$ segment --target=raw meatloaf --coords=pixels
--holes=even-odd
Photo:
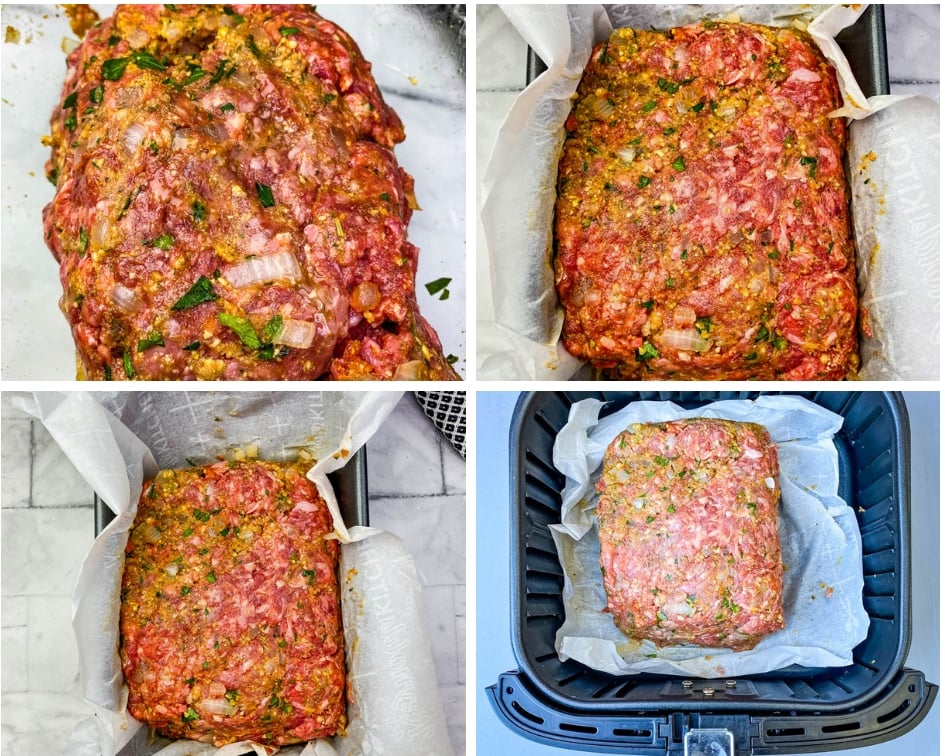
[[[129,691],[128,709],[135,718],[174,738],[189,738],[219,745],[246,739],[270,746],[305,741],[342,732],[345,725],[345,668],[337,573],[337,541],[325,539],[333,527],[326,505],[301,467],[267,462],[223,463],[205,467],[163,471],[145,486],[127,547],[122,586],[120,657]]]
[[[562,342],[570,352],[619,379],[843,379],[858,366],[856,335],[857,296],[844,168],[845,124],[828,114],[841,105],[834,71],[803,31],[745,24],[708,22],[664,31],[617,30],[593,52],[578,90],[559,167],[556,215],[556,282],[565,317]]]
[[[630,638],[652,641],[660,646],[689,644],[742,650],[754,647],[764,635],[785,626],[781,602],[782,572],[777,512],[779,497],[777,452],[766,430],[760,425],[702,418],[632,426],[611,443],[604,458],[598,507],[602,573],[610,612],[618,628]]]
[[[70,54],[62,99],[52,117],[52,155],[46,170],[57,191],[44,213],[45,238],[59,264],[64,293],[60,305],[71,326],[78,353],[80,377],[91,379],[452,379],[457,376],[443,356],[437,336],[419,314],[414,290],[418,250],[407,241],[407,225],[415,204],[412,178],[398,166],[391,148],[405,137],[401,122],[385,102],[357,45],[345,32],[304,5],[126,5],[90,29],[83,43]]]

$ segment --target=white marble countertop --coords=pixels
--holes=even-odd
[[[480,392],[477,397],[476,429],[477,449],[477,513],[476,680],[475,687],[477,752],[485,754],[513,753],[517,756],[549,756],[588,753],[579,749],[566,751],[527,740],[503,725],[489,702],[485,688],[496,683],[500,673],[518,668],[511,642],[509,542],[510,522],[508,494],[509,424],[519,394],[506,392]],[[911,432],[911,501],[912,641],[904,666],[924,672],[928,681],[941,686],[939,634],[940,601],[939,542],[940,459],[939,392],[907,392],[905,398]],[[939,697],[924,720],[916,728],[892,741],[846,751],[857,756],[890,756],[939,754],[939,729],[941,706]]]
[[[13,756],[51,756],[57,753],[76,722],[88,714],[78,692],[78,658],[71,625],[71,593],[80,565],[94,538],[92,492],[41,424],[0,401],[2,528],[0,611],[2,619],[2,738],[0,750]],[[441,700],[456,754],[465,753],[465,463],[425,416],[411,394],[403,398],[367,446],[370,524],[400,536],[414,557],[421,583],[425,625],[435,660]]]
[[[513,103],[526,84],[527,46],[498,5],[476,5],[476,208],[476,243],[477,315],[481,319],[491,311],[488,256],[479,215],[482,199],[482,179],[499,129]],[[940,81],[939,46],[940,13],[939,5],[888,5],[884,5],[890,85],[891,94],[921,94],[938,102]]]

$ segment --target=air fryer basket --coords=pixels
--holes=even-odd
[[[513,646],[521,670],[504,675],[491,690],[495,705],[508,723],[528,737],[556,744],[595,750],[647,754],[681,753],[683,733],[694,728],[724,727],[734,732],[738,753],[793,753],[863,745],[896,737],[917,724],[931,706],[937,687],[926,683],[921,673],[902,669],[910,638],[909,506],[908,423],[901,395],[870,392],[800,393],[806,398],[843,416],[845,424],[835,438],[840,464],[840,496],[855,509],[863,540],[864,606],[870,618],[868,637],[853,650],[854,664],[843,668],[810,668],[797,666],[731,680],[687,680],[681,677],[649,674],[615,676],[590,669],[575,661],[560,662],[554,648],[555,633],[565,617],[562,599],[563,576],[548,525],[560,521],[560,490],[565,482],[552,463],[552,445],[574,402],[591,397],[607,401],[602,417],[635,400],[669,400],[689,408],[721,399],[757,397],[759,392],[542,392],[521,396],[512,419],[511,447]]]

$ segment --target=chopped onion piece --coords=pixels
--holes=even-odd
[[[393,377],[394,380],[418,380],[420,373],[420,369],[422,366],[422,362],[418,360],[413,360],[399,365]]]
[[[637,154],[637,148],[633,146],[627,146],[617,151],[617,154],[623,161],[628,163],[633,162]]]
[[[310,347],[316,334],[316,328],[313,322],[290,319],[285,319],[281,330],[277,336],[273,339],[274,343],[300,349],[306,349]]]
[[[301,277],[301,272],[297,259],[293,253],[286,250],[270,255],[252,258],[227,269],[224,276],[235,288],[243,288],[254,284],[267,283],[281,279],[287,279],[293,282],[298,281]]]
[[[766,487],[772,490],[775,488],[775,482],[773,478],[771,477],[766,477],[765,479],[765,483]]]
[[[112,289],[110,295],[112,301],[119,309],[130,313],[138,311],[141,305],[141,300],[136,292],[120,284],[116,284]]]
[[[787,80],[788,83],[796,81],[806,83],[815,83],[821,81],[821,76],[815,72],[805,68],[798,68],[793,71]]]
[[[179,565],[173,562],[164,567],[164,571],[169,575],[173,577],[177,575],[179,571]]]
[[[662,333],[662,342],[666,347],[680,350],[689,351],[704,352],[708,350],[709,344],[699,333],[695,328],[681,330],[667,330]]]
[[[631,503],[633,507],[637,509],[641,509],[645,503],[645,499],[641,497],[633,499]]]
[[[211,715],[220,715],[229,716],[236,713],[238,710],[236,706],[228,701],[224,698],[207,698],[200,702],[199,707],[205,713]]]
[[[161,532],[152,524],[144,524],[141,528],[141,533],[145,541],[149,543],[156,543],[160,540]]]
[[[93,248],[104,248],[107,244],[108,235],[110,230],[110,222],[106,214],[99,214],[96,218],[92,225],[90,235],[90,240]]]
[[[764,456],[761,451],[749,447],[744,450],[743,456],[749,459],[758,459]]]
[[[607,99],[592,94],[586,101],[592,114],[599,119],[604,120],[609,120],[613,115],[615,111],[615,106]]]
[[[691,616],[695,611],[693,606],[686,602],[674,602],[665,605],[664,608],[665,612],[675,614],[686,616]]]
[[[132,123],[125,132],[123,139],[124,146],[128,154],[134,154],[146,135],[147,131],[146,127],[142,124],[138,123]]]

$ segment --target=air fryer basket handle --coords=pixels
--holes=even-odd
[[[686,731],[696,727],[728,729],[734,735],[736,756],[764,756],[772,754],[806,753],[854,748],[890,740],[914,728],[929,712],[939,687],[926,681],[922,672],[904,668],[870,705],[851,712],[819,715],[781,716],[742,714],[718,714],[689,712],[623,715],[617,713],[606,715],[560,710],[546,704],[526,676],[517,671],[503,673],[496,684],[486,689],[489,699],[501,720],[517,734],[546,745],[605,753],[632,753],[636,756],[683,756],[683,739]]]

